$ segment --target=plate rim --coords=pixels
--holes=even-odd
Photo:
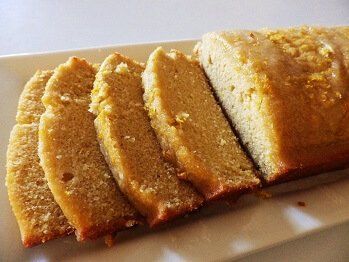
[[[157,41],[141,43],[129,44],[122,44],[101,46],[84,48],[71,49],[50,51],[40,52],[27,53],[13,54],[8,55],[0,56],[0,63],[8,59],[26,59],[32,57],[36,57],[43,58],[52,56],[57,55],[63,55],[67,53],[76,52],[90,52],[97,51],[100,49],[126,48],[130,47],[143,48],[147,46],[155,45],[168,44],[175,44],[192,43],[200,39],[185,39],[183,40],[177,40]],[[324,231],[330,228],[335,227],[348,222],[349,220],[343,220],[335,223],[323,225],[320,227],[305,231],[294,236],[277,242],[272,244],[268,244],[264,246],[235,255],[225,253],[224,257],[235,259],[238,259],[276,246],[285,244],[285,243],[299,239],[300,239],[306,236],[315,234],[319,232]]]
[[[123,48],[130,47],[130,46],[135,47],[148,46],[158,44],[184,43],[188,43],[196,41],[200,41],[200,38],[186,38],[182,39],[174,40],[154,41],[151,41],[135,43],[123,43],[114,45],[112,44],[108,45],[94,46],[78,48],[66,49],[61,49],[49,51],[28,52],[9,54],[4,55],[0,55],[0,60],[5,59],[21,58],[25,58],[33,56],[39,57],[41,56],[54,55],[58,55],[63,54],[69,52],[88,52],[96,50],[97,51],[100,49]]]

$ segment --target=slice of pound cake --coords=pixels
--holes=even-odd
[[[39,142],[39,156],[50,188],[56,200],[71,224],[75,227],[78,241],[91,239],[129,227],[137,222],[137,212],[128,202],[119,190],[100,151],[93,123],[94,117],[88,110],[90,102],[90,96],[96,72],[95,68],[83,59],[72,57],[65,63],[56,68],[53,75],[47,84],[42,100],[46,110],[40,119]]]
[[[263,173],[266,180],[272,183],[348,166],[349,162],[349,92],[349,48],[348,27],[334,28],[300,27],[280,30],[242,31],[211,33],[204,35],[202,41],[197,47],[199,59],[221,103],[239,134],[244,144]]]
[[[196,209],[202,204],[203,199],[191,186],[178,179],[175,168],[163,159],[161,149],[144,108],[141,74],[144,70],[144,66],[119,54],[115,53],[106,58],[97,74],[92,93],[91,110],[96,114],[95,125],[102,150],[121,190],[145,217],[151,226],[161,223]]]
[[[151,121],[165,153],[169,158],[178,163],[182,170],[180,177],[193,183],[199,191],[203,193],[207,200],[215,199],[230,195],[237,195],[243,192],[249,191],[259,186],[259,180],[256,176],[252,163],[242,150],[221,109],[216,102],[203,72],[198,62],[175,50],[167,54],[162,48],[157,48],[150,56],[143,77],[145,92],[144,97]]]
[[[14,127],[10,136],[10,140],[7,152],[7,170],[6,183],[10,202],[19,226],[23,243],[27,248],[70,233],[74,230],[68,223],[59,206],[55,201],[46,181],[44,173],[39,163],[38,148],[38,127],[40,116],[45,110],[41,100],[47,82],[52,75],[52,71],[38,71],[25,86],[19,100],[17,116],[17,123]]]

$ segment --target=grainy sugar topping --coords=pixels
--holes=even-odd
[[[210,80],[217,96],[238,133],[243,143],[269,182],[279,181],[302,175],[347,166],[349,161],[349,129],[347,123],[349,119],[348,109],[349,63],[349,38],[348,27],[321,28],[321,27],[304,27],[255,31],[238,31],[211,33],[204,35],[202,43],[196,49],[201,64]]]

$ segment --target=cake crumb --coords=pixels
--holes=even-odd
[[[132,143],[136,142],[135,141],[135,137],[130,136],[126,135],[125,137],[124,135],[124,139]]]
[[[189,117],[189,114],[185,112],[181,112],[179,113],[175,116],[175,120],[176,122],[181,124],[185,122]]]
[[[264,199],[268,199],[272,197],[272,194],[270,192],[263,190],[258,190],[260,191],[256,191],[255,195],[260,198]]]
[[[61,101],[65,102],[69,102],[70,100],[69,96],[65,95],[61,95],[63,96],[60,96]]]
[[[222,138],[221,138],[219,142],[220,146],[225,146],[223,145],[227,144],[227,141]]]
[[[303,201],[299,201],[298,200],[297,205],[301,207],[305,207],[306,205],[307,204]]]
[[[128,65],[126,63],[122,62],[116,67],[115,72],[117,73],[124,74],[129,72],[128,67]]]
[[[116,234],[109,234],[105,236],[104,239],[105,244],[110,248],[111,247],[115,245],[116,241]]]
[[[132,227],[137,224],[141,224],[141,223],[134,220],[130,220],[126,222],[126,227],[128,228]]]

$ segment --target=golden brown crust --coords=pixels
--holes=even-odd
[[[146,217],[150,226],[154,226],[196,209],[202,204],[203,200],[192,187],[177,178],[175,169],[162,158],[160,146],[150,125],[150,121],[144,108],[142,96],[143,92],[141,78],[144,67],[138,63],[115,52],[106,58],[97,74],[92,95],[91,110],[96,114],[95,125],[103,154],[112,172],[122,191],[142,214]]]
[[[313,152],[309,154],[302,154],[302,161],[303,163],[300,167],[296,166],[292,167],[288,166],[280,170],[280,172],[271,177],[266,182],[267,185],[279,184],[280,183],[308,176],[310,176],[325,172],[342,169],[349,167],[349,144],[342,145],[336,145],[331,147],[317,149]],[[326,155],[323,153],[326,152]]]
[[[38,148],[38,124],[40,116],[45,109],[41,101],[45,86],[52,73],[51,71],[38,71],[29,81],[25,86],[19,100],[17,115],[17,123],[12,130],[8,147],[7,156],[7,170],[6,183],[10,202],[19,226],[24,246],[29,247],[72,233],[73,229],[68,223],[62,212],[57,204],[54,200],[53,196],[48,187],[43,170],[40,166],[37,152]]]
[[[67,231],[61,232],[55,232],[51,234],[45,234],[47,235],[43,238],[42,236],[28,236],[24,239],[22,239],[22,244],[23,242],[24,247],[29,248],[42,244],[46,243],[47,241],[56,239],[62,237],[67,236],[73,233],[74,233],[74,231],[73,227],[70,226],[70,227],[65,230]]]
[[[120,192],[113,179],[99,147],[93,123],[94,116],[88,111],[90,100],[90,93],[92,89],[96,71],[94,67],[82,59],[72,57],[66,63],[59,66],[46,86],[45,93],[42,100],[46,109],[40,120],[39,145],[39,156],[50,188],[56,200],[71,224],[75,227],[78,241],[96,238],[103,235],[124,229],[137,223],[139,215]]]
[[[76,236],[78,240],[78,241],[93,240],[98,238],[102,236],[112,235],[116,233],[127,229],[137,225],[141,225],[142,223],[142,219],[143,218],[138,215],[133,215],[135,216],[125,216],[119,219],[113,221],[113,222],[103,226],[97,225],[93,225],[87,228],[83,228],[79,231],[76,231]]]
[[[195,159],[191,159],[192,163],[195,163],[192,168],[190,174],[194,173],[196,175],[195,182],[192,182],[193,185],[199,189],[197,190],[204,195],[206,201],[213,201],[221,199],[230,198],[238,198],[241,194],[253,192],[261,186],[260,182],[251,183],[247,183],[246,185],[235,187],[224,186],[223,184],[215,183],[211,180],[205,178],[209,175],[213,175],[203,168],[202,164]],[[163,154],[166,159],[178,168],[178,178],[189,181],[193,181],[193,179],[188,172],[185,165],[180,161],[178,159],[174,150],[170,148],[171,146],[167,141],[163,139],[163,136],[158,135],[158,139],[162,141],[161,145],[163,150]],[[156,119],[153,119],[152,124],[155,128],[162,124],[158,123]],[[254,174],[259,178],[260,176],[257,171]],[[204,178],[202,180],[199,178]]]

